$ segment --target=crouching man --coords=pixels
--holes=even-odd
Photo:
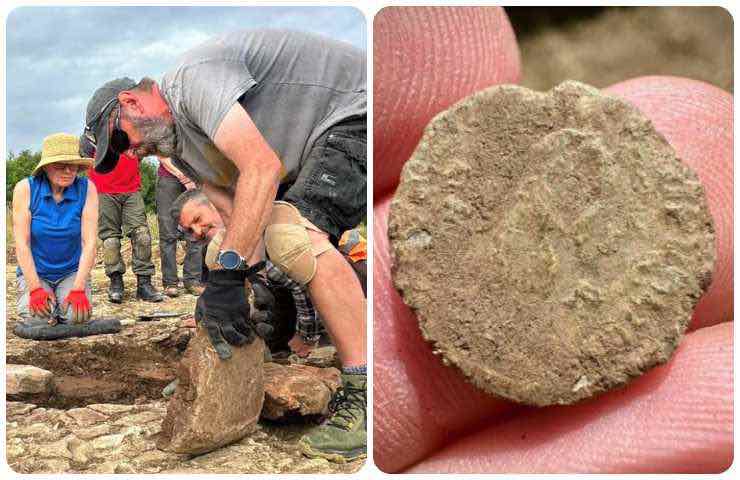
[[[175,200],[170,208],[170,214],[177,221],[180,230],[190,242],[208,243],[205,261],[208,268],[218,268],[218,256],[224,237],[224,224],[219,213],[205,195],[199,190],[190,190],[183,193]],[[317,339],[306,336],[319,332],[320,325],[310,298],[306,296],[305,288],[301,286],[268,260],[265,273],[271,283],[290,288],[296,308],[296,320],[297,330],[293,338],[289,343],[292,348],[296,347],[300,355],[307,348],[306,354]],[[345,385],[343,390],[333,402],[335,414],[342,409],[355,409],[365,393],[353,384],[353,380],[366,381],[362,376],[344,373],[343,377]],[[255,296],[255,304],[260,292],[256,287],[266,290],[268,288],[256,274],[250,278]],[[225,346],[220,339],[216,339],[218,351]],[[360,444],[364,446],[364,439],[357,437]]]
[[[129,79],[113,80],[96,91],[88,104],[86,134],[97,146],[94,168],[108,170],[117,160],[115,153],[130,151],[139,157],[158,155],[172,158],[177,168],[199,185],[222,217],[227,230],[217,260],[219,268],[210,271],[206,288],[199,300],[213,345],[227,358],[228,344],[243,345],[254,337],[243,286],[245,278],[261,255],[258,247],[262,238],[271,261],[298,283],[305,285],[338,351],[343,368],[344,389],[329,420],[300,440],[304,454],[342,461],[366,456],[366,301],[354,271],[329,240],[360,223],[366,214],[366,53],[344,43],[300,32],[258,30],[229,33],[206,42],[186,53],[159,84],[148,78],[137,83]]]

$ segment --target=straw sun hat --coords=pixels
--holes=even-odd
[[[84,158],[80,156],[79,140],[77,136],[64,133],[58,133],[46,137],[43,141],[41,160],[33,170],[32,175],[36,175],[44,166],[55,163],[63,163],[74,164],[89,168],[92,164],[93,160],[90,158]]]

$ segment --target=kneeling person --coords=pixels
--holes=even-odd
[[[275,299],[268,285],[283,288],[290,292],[295,308],[296,332],[288,343],[292,351],[300,356],[306,356],[315,345],[324,329],[304,286],[293,280],[267,259],[265,263],[264,276],[256,274],[250,278],[251,289],[253,293],[255,310],[250,313],[253,323],[265,322],[273,324],[271,314],[267,310],[272,310],[275,306]],[[204,257],[204,262],[207,269],[218,268],[218,256],[225,233],[225,227],[220,215],[207,198],[200,190],[191,190],[182,193],[171,206],[169,213],[179,230],[191,243],[208,244]],[[183,215],[184,210],[194,213]],[[269,315],[266,319],[263,314]]]
[[[92,158],[80,158],[78,137],[60,133],[44,138],[41,160],[29,177],[18,182],[13,191],[13,229],[18,264],[17,275],[18,300],[17,311],[24,322],[55,324],[59,322],[85,323],[90,319],[92,308],[89,300],[91,296],[90,272],[95,260],[98,207],[98,198],[95,186],[86,178],[78,176],[81,171],[92,166]]]

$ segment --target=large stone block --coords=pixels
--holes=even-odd
[[[190,342],[178,369],[178,385],[168,404],[167,413],[162,425],[162,434],[157,443],[159,449],[179,453],[198,454],[208,452],[241,439],[254,430],[263,404],[264,396],[263,366],[264,354],[264,344],[261,339],[256,339],[252,344],[237,348],[232,346],[233,356],[227,360],[221,360],[211,345],[204,329],[199,327],[194,338]]]
[[[52,388],[53,373],[49,371],[29,365],[12,365],[7,365],[6,372],[6,393],[9,395],[21,395],[50,393]]]

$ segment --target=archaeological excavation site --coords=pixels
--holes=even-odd
[[[122,324],[119,333],[46,341],[22,339],[13,333],[16,323],[13,268],[8,268],[6,357],[7,425],[6,449],[8,466],[15,472],[41,474],[64,473],[347,473],[360,469],[362,460],[341,464],[303,457],[297,446],[298,439],[327,414],[331,397],[341,383],[334,346],[326,345],[315,348],[307,358],[292,356],[265,362],[264,346],[260,339],[248,347],[237,349],[230,365],[240,362],[240,368],[210,370],[220,359],[208,348],[205,334],[198,335],[192,317],[196,297],[187,295],[154,305],[131,300],[119,306],[105,301],[105,287],[93,288],[96,318],[116,318]],[[191,388],[170,385],[178,376],[191,379]],[[93,284],[104,285],[102,269],[93,269]],[[199,341],[204,348],[197,352],[187,347]],[[291,306],[277,315],[296,316]],[[223,385],[239,385],[237,392],[227,392]],[[240,379],[222,377],[242,372]],[[254,374],[243,377],[245,370]]]

